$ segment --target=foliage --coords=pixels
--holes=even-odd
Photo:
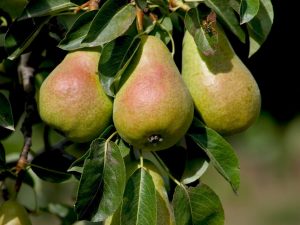
[[[90,143],[80,144],[73,143],[59,136],[57,143],[51,143],[49,135],[55,131],[43,124],[41,130],[43,134],[43,149],[30,149],[32,139],[32,126],[43,123],[38,116],[35,98],[41,83],[60,61],[68,51],[84,48],[101,47],[99,70],[102,85],[107,95],[114,97],[118,90],[125,70],[134,60],[134,56],[140,46],[140,35],[147,34],[158,36],[169,47],[173,55],[180,55],[182,38],[185,29],[191,33],[200,51],[207,55],[213,54],[218,44],[218,34],[215,29],[217,23],[236,36],[241,42],[249,43],[249,56],[253,55],[265,41],[270,31],[273,21],[273,8],[270,0],[168,0],[137,0],[133,1],[119,0],[109,0],[101,1],[98,9],[91,7],[98,2],[90,0],[81,8],[82,1],[55,0],[41,0],[18,3],[24,6],[23,12],[16,15],[15,6],[1,2],[0,21],[0,141],[12,135],[17,124],[22,123],[21,128],[24,138],[24,144],[20,158],[11,162],[5,160],[10,151],[0,142],[0,182],[5,181],[8,177],[16,180],[16,191],[19,191],[18,183],[26,182],[25,177],[31,175],[25,171],[32,168],[32,172],[43,180],[58,183],[75,178],[79,184],[74,208],[77,218],[67,213],[59,216],[65,224],[71,224],[78,220],[85,220],[95,222],[106,221],[106,224],[127,224],[156,225],[158,209],[156,202],[155,187],[150,174],[143,166],[143,157],[151,160],[157,167],[164,178],[170,199],[176,221],[178,225],[224,224],[224,213],[220,200],[211,188],[199,181],[210,164],[230,183],[234,192],[238,191],[240,180],[238,159],[231,145],[220,134],[205,126],[196,115],[192,125],[185,137],[185,144],[175,146],[165,152],[180,151],[183,157],[173,158],[171,152],[168,159],[161,152],[144,154],[132,148],[118,136],[112,123],[101,136]],[[176,166],[183,171],[173,171],[169,165],[172,160],[176,160]],[[21,159],[29,160],[25,165],[20,163]],[[73,147],[73,154],[66,150]],[[136,167],[132,168],[132,162],[136,162]],[[83,149],[84,154],[77,154]],[[30,157],[26,158],[29,151]],[[112,216],[114,220],[110,223]]]

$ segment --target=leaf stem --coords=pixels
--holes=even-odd
[[[67,173],[51,169],[47,168],[34,164],[29,163],[28,166],[33,167],[46,171],[58,174],[65,175],[69,175],[71,174]]]
[[[179,186],[185,187],[184,186],[184,185],[172,175],[169,169],[163,161],[157,154],[156,152],[151,152],[154,156],[165,171],[167,173],[171,180]]]
[[[162,23],[160,25],[167,33],[170,38],[170,39],[172,45],[172,49],[171,54],[174,59],[175,51],[175,43],[172,35]]]
[[[106,143],[108,143],[117,133],[117,131],[116,131],[113,133],[107,138]]]

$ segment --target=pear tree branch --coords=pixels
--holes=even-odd
[[[32,128],[34,113],[36,109],[36,103],[34,98],[35,90],[33,82],[34,74],[34,68],[28,65],[31,54],[31,52],[23,54],[20,58],[20,62],[18,68],[18,72],[19,78],[23,86],[24,91],[25,95],[25,117],[22,124],[21,129],[24,138],[24,142],[22,150],[20,154],[19,159],[16,166],[16,172],[17,178],[15,188],[17,193],[19,191],[23,180],[26,165],[27,165],[28,156],[32,143]]]

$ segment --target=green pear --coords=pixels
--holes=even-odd
[[[30,220],[27,212],[23,206],[16,201],[14,200],[8,200],[1,205],[0,210],[0,225],[31,225],[31,221]]]
[[[206,125],[220,133],[226,135],[231,135],[243,131],[253,124],[260,112],[261,100],[259,88],[254,78],[249,70],[243,63],[235,53],[228,40],[223,30],[219,27],[218,32],[218,47],[214,55],[207,56],[200,52],[197,47],[192,36],[186,31],[183,42],[182,63],[182,76],[192,96],[196,108]]]
[[[100,57],[100,53],[96,51],[86,51],[82,50],[68,53],[61,63],[51,72],[41,85],[39,93],[39,112],[42,120],[62,133],[71,140],[78,142],[87,142],[97,137],[111,121],[112,113],[112,101],[105,93],[99,80],[98,72],[98,62]]]
[[[113,115],[114,124],[120,136],[127,142],[136,148],[147,151],[153,151],[165,149],[170,147],[177,143],[184,135],[188,129],[192,121],[194,108],[192,99],[188,90],[185,85],[173,59],[168,49],[161,40],[153,36],[143,36],[137,55],[134,59],[134,63],[125,73],[128,78],[115,96]]]

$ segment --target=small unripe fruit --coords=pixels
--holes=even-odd
[[[27,212],[23,206],[21,204],[14,200],[8,200],[1,205],[0,210],[0,225],[31,225],[31,221],[30,220]]]

